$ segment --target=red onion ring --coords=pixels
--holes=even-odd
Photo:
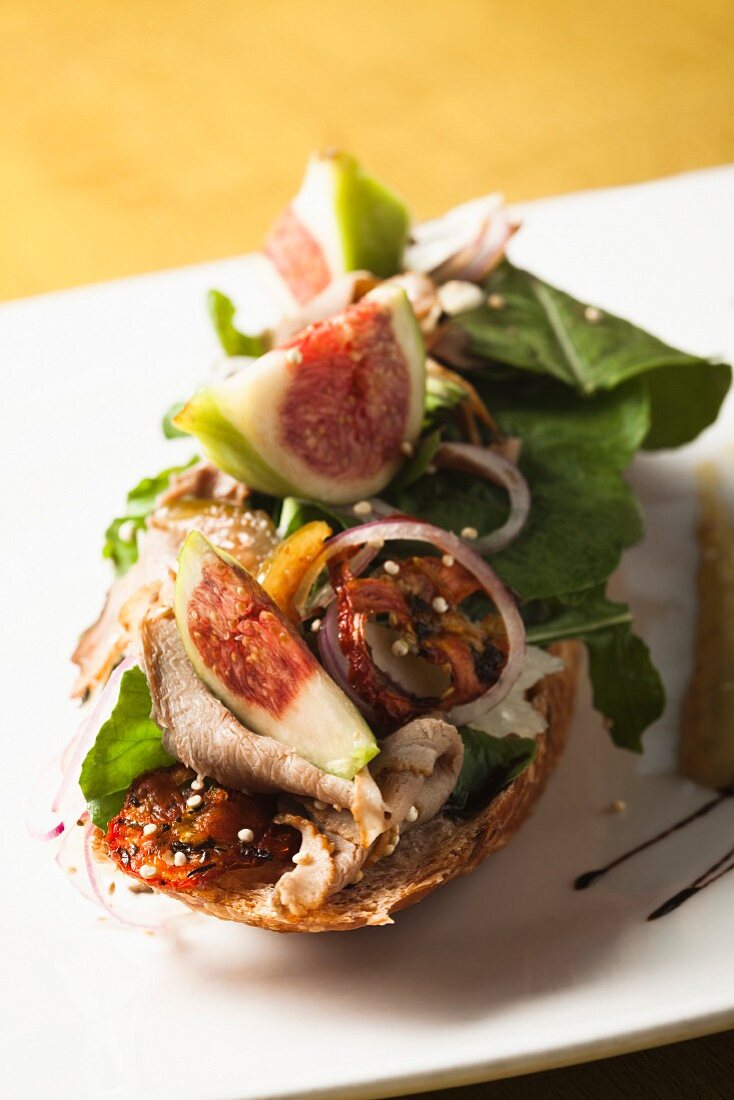
[[[471,722],[499,703],[509,692],[519,677],[524,662],[525,640],[524,625],[514,600],[490,566],[455,535],[425,522],[406,519],[384,519],[355,528],[351,528],[333,537],[313,564],[296,594],[295,605],[300,610],[307,598],[313,583],[330,558],[346,549],[360,547],[370,540],[424,542],[450,555],[473,575],[480,583],[493,602],[504,623],[508,641],[508,654],[507,661],[497,682],[474,701],[454,707],[448,714],[448,719],[458,725]]]
[[[125,671],[135,666],[137,662],[134,657],[126,657],[114,669],[95,702],[92,712],[83,724],[77,737],[73,752],[64,754],[68,757],[68,763],[64,763],[64,775],[52,803],[52,812],[58,812],[60,804],[70,784],[77,780],[83,759],[99,729],[108,716],[117,697],[120,682]]]
[[[529,513],[531,498],[527,482],[516,466],[501,455],[491,449],[464,443],[442,443],[433,459],[438,466],[471,472],[482,476],[506,489],[510,502],[510,513],[506,522],[492,533],[471,541],[472,548],[480,554],[496,552],[510,544],[523,528]]]

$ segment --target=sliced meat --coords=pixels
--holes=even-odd
[[[168,489],[158,499],[158,505],[169,505],[184,498],[189,498],[225,501],[242,507],[249,494],[249,487],[220,470],[210,462],[203,461],[171,477]]]
[[[247,496],[248,488],[207,464],[200,464],[175,476],[147,522],[147,529],[139,534],[139,560],[122,576],[113,583],[99,619],[81,637],[72,658],[81,670],[72,695],[83,696],[106,678],[121,656],[135,651],[140,624],[145,613],[163,602],[170,603],[171,572],[183,542],[190,531],[196,529],[238,559],[251,572],[272,552],[278,540],[273,524],[265,512],[244,510],[242,506]]]
[[[384,739],[381,743],[381,751],[372,764],[372,771],[388,810],[391,827],[406,831],[431,819],[439,812],[453,790],[463,763],[463,742],[456,728],[439,718],[427,716],[417,718]]]
[[[167,750],[201,774],[212,776],[224,785],[256,792],[282,791],[352,809],[356,789],[353,783],[324,772],[281,743],[248,730],[208,689],[197,675],[186,654],[171,611],[146,617],[141,629],[143,660],[152,695],[155,719],[164,730],[163,741]]]
[[[295,814],[282,814],[274,819],[277,824],[288,826],[301,832],[302,840],[300,850],[293,858],[295,868],[285,873],[278,881],[273,892],[273,904],[276,909],[283,909],[296,916],[303,916],[306,912],[317,909],[331,896],[356,879],[368,855],[368,850],[338,836],[328,837],[309,820]]]

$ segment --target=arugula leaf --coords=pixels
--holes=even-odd
[[[644,376],[650,398],[651,426],[642,446],[647,450],[677,447],[693,440],[707,426],[714,422],[731,384],[732,368],[724,363],[707,363],[699,361],[688,366],[680,365],[660,368]]]
[[[350,526],[354,526],[358,522],[355,516],[351,524],[345,515],[322,504],[293,497],[285,497],[282,502],[278,522],[278,529],[281,537],[285,539],[307,523],[316,520],[323,520],[331,527],[334,534]]]
[[[420,439],[414,454],[409,461],[404,464],[389,486],[389,490],[394,491],[409,487],[421,478],[425,474],[443,440],[441,430],[436,430]]]
[[[88,805],[91,818],[97,827],[104,830],[112,817],[119,811],[130,784],[143,772],[166,766],[175,762],[162,746],[160,729],[150,717],[152,705],[146,677],[140,668],[136,667],[125,672],[122,677],[118,699],[110,717],[102,726],[83,763],[79,783]]]
[[[268,351],[269,342],[264,336],[253,336],[242,333],[234,326],[235,307],[231,299],[213,288],[209,293],[207,299],[208,310],[220,343],[227,356],[239,356],[258,357]]]
[[[511,736],[500,738],[462,726],[459,730],[464,744],[464,757],[461,771],[450,799],[451,809],[462,810],[488,803],[499,791],[522,773],[536,757],[536,741],[532,738],[522,738]]]
[[[553,642],[607,630],[614,627],[632,624],[632,614],[627,604],[610,602],[600,587],[568,595],[561,600],[545,601],[539,604],[532,603],[523,609],[526,622],[526,636],[528,644],[545,646]]]
[[[714,420],[731,382],[731,367],[677,350],[629,322],[610,313],[587,306],[561,290],[505,261],[485,284],[486,292],[502,296],[505,305],[500,309],[485,307],[462,314],[455,322],[469,337],[469,350],[475,354],[530,372],[549,375],[585,394],[610,389],[633,377],[642,376],[649,390],[653,423],[645,447],[652,448],[675,446],[692,439]]]
[[[584,643],[587,649],[594,707],[604,716],[612,739],[619,746],[637,752],[642,751],[641,736],[645,729],[662,714],[665,704],[665,692],[659,675],[652,662],[648,646],[631,631],[632,615],[627,605],[609,601],[598,588],[578,595],[572,603],[553,602],[550,613],[527,629],[528,643],[546,645],[553,641],[573,637]],[[525,611],[532,617],[532,606]]]
[[[663,713],[665,705],[665,693],[660,676],[652,661],[648,647],[627,625],[578,636],[587,646],[594,707],[606,718],[610,734],[616,745],[638,752],[642,751],[641,734]]]
[[[145,477],[128,493],[126,514],[111,521],[105,532],[105,541],[102,552],[103,556],[113,561],[116,575],[121,576],[138,560],[137,536],[139,531],[145,527],[146,519],[153,509],[156,499],[168,486],[172,477],[188,468],[200,460],[195,455],[187,463],[165,469],[153,477]]]
[[[585,399],[551,381],[535,383],[531,391],[519,392],[517,387],[482,387],[482,393],[506,433],[522,439],[520,466],[531,488],[532,505],[526,527],[510,546],[492,557],[493,569],[524,599],[550,597],[602,583],[616,567],[624,549],[638,541],[642,534],[641,511],[633,493],[621,474],[648,430],[648,398],[642,383],[633,380],[613,391]],[[396,507],[456,533],[466,526],[475,526],[481,534],[497,528],[507,516],[507,497],[491,483],[453,471],[441,471],[389,496]]]

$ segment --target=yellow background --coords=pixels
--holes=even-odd
[[[718,0],[340,0],[0,0],[0,297],[11,297],[235,253],[257,245],[270,221],[296,188],[310,148],[330,144],[348,145],[373,171],[402,192],[421,216],[482,191],[499,188],[514,200],[588,187],[638,180],[734,159],[734,2]]]

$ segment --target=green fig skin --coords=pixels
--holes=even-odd
[[[223,470],[258,491],[281,497],[296,496],[341,505],[380,493],[403,463],[402,443],[414,443],[420,433],[425,405],[425,354],[420,330],[404,290],[394,285],[380,285],[343,314],[306,330],[285,348],[277,348],[255,361],[248,361],[241,370],[222,381],[198,391],[173,420],[175,427],[196,436],[210,459]],[[405,416],[401,427],[395,419],[390,436],[389,418],[372,408],[374,435],[367,437],[344,427],[344,416],[359,416],[359,409],[331,408],[322,396],[325,390],[312,388],[305,402],[288,400],[299,380],[299,338],[304,349],[314,331],[318,334],[332,326],[336,332],[358,322],[365,304],[377,307],[367,318],[379,316],[378,329],[381,341],[370,364],[371,334],[363,348],[368,372],[392,360],[403,405],[390,404],[390,388],[383,390],[375,400],[386,398],[389,413],[401,407]],[[323,432],[316,450],[304,452],[301,443],[312,429],[315,415]],[[353,442],[357,448],[356,457],[349,453]],[[322,360],[327,374],[331,359]],[[335,420],[341,422],[341,438]]]
[[[410,223],[410,215],[404,203],[384,185],[364,172],[354,158],[343,152],[332,156],[334,179],[334,211],[341,238],[344,272],[366,270],[381,278],[388,278],[401,270],[403,253],[407,242]]]
[[[189,660],[207,687],[252,731],[279,741],[325,772],[350,780],[380,752],[375,737],[354,705],[323,670],[300,636],[257,582],[234,558],[211,543],[195,530],[187,538],[180,554],[174,593],[174,609],[177,626]]]

